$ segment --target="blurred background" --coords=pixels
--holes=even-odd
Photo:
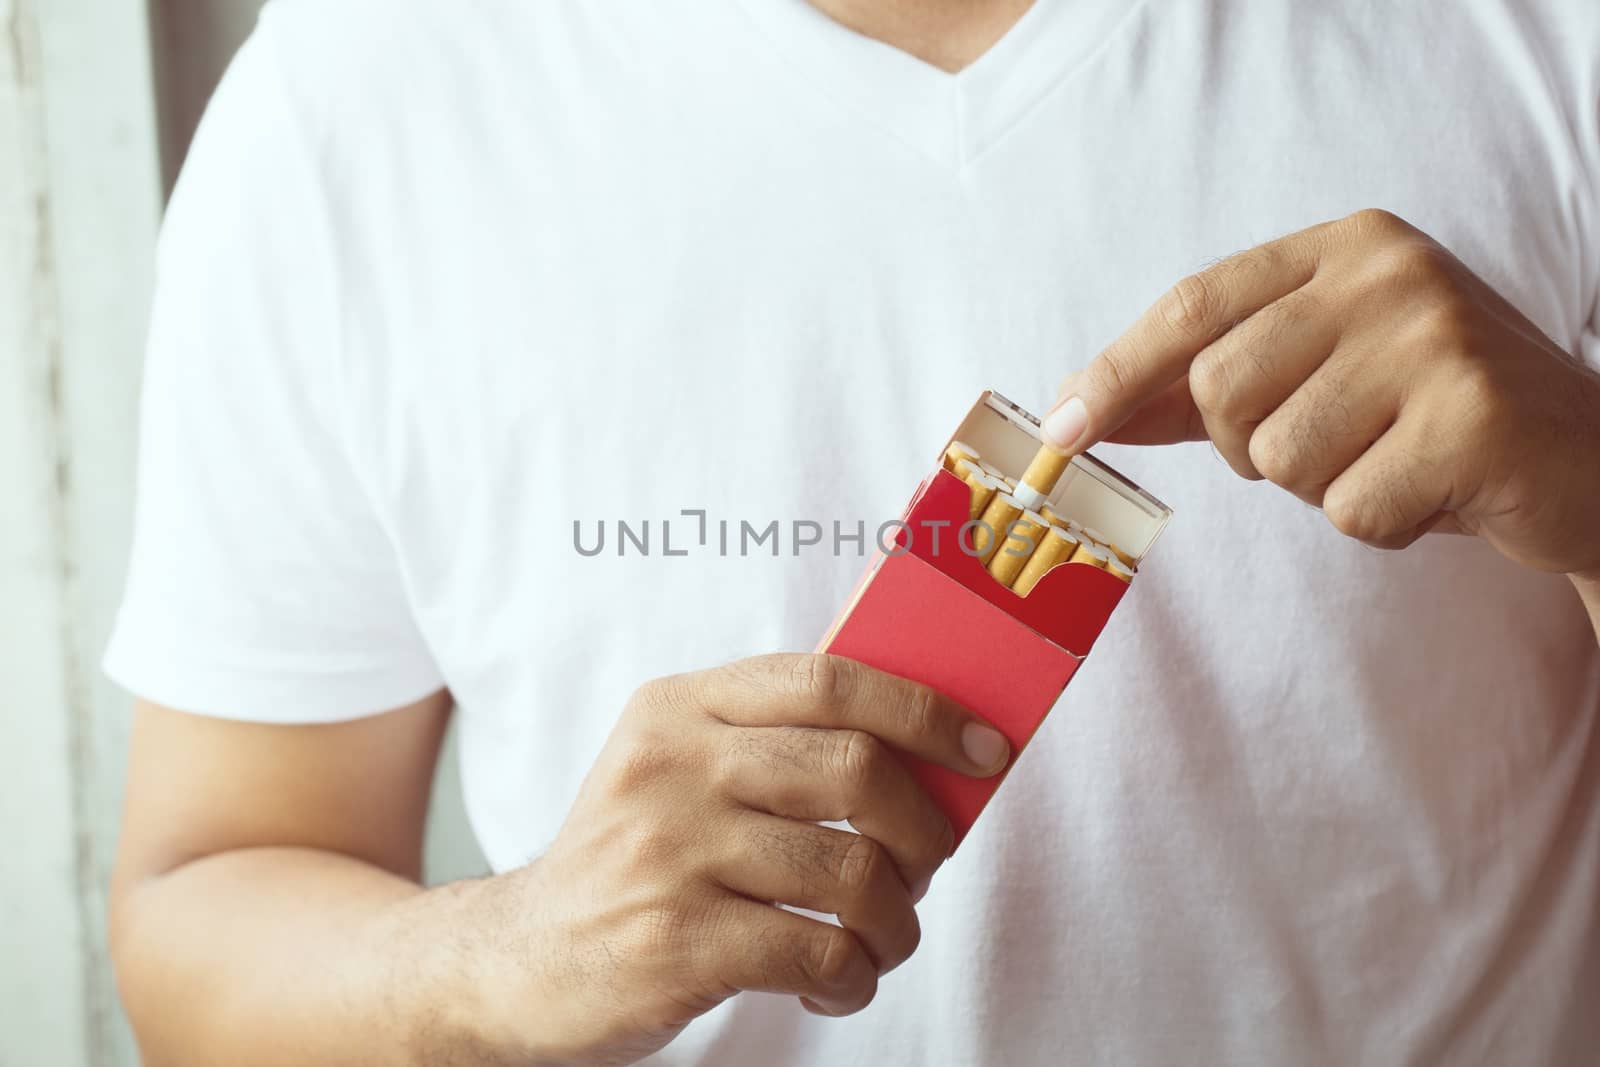
[[[254,23],[260,0],[0,0],[0,687],[0,943],[0,1067],[119,1067],[139,1062],[116,998],[105,946],[105,888],[114,855],[130,699],[99,676],[98,663],[121,589],[130,526],[138,386],[154,246],[164,200],[215,81]],[[453,751],[446,751],[438,783],[429,846],[429,879],[437,881],[483,872],[484,866],[462,818]]]

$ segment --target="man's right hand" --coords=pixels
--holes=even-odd
[[[1000,772],[1010,754],[1003,736],[935,691],[838,657],[774,654],[648,683],[629,702],[550,850],[527,868],[479,884],[471,909],[485,920],[481,943],[469,950],[477,985],[491,1004],[477,1036],[498,1051],[536,1061],[625,1063],[661,1048],[696,1017],[744,989],[793,994],[819,1015],[846,1015],[862,1009],[874,996],[878,978],[911,955],[921,935],[913,907],[952,848],[952,827],[895,754],[894,749],[963,773],[982,777]],[[836,915],[837,927],[776,905]],[[859,833],[816,825],[820,821],[848,821]]]

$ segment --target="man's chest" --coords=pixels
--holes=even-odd
[[[983,153],[957,170],[943,168],[772,71],[747,71],[749,100],[661,99],[641,86],[607,86],[615,129],[546,117],[445,147],[464,156],[461,167],[416,177],[408,199],[438,205],[426,219],[379,219],[406,255],[371,259],[370,306],[354,316],[354,395],[371,399],[355,416],[376,494],[411,572],[418,613],[433,643],[474,663],[486,655],[478,621],[500,610],[558,618],[634,647],[646,634],[662,654],[633,657],[640,670],[686,666],[709,651],[805,644],[847,593],[861,554],[794,550],[796,523],[851,530],[894,517],[955,419],[981,388],[994,387],[1034,408],[1172,282],[1222,255],[1365,206],[1403,214],[1450,246],[1565,344],[1577,337],[1594,293],[1580,176],[1512,70],[1490,67],[1466,100],[1439,101],[1424,70],[1376,61],[1361,39],[1336,37],[1274,53],[1267,30],[1223,32],[1236,65],[1187,38],[1181,20],[1142,20]],[[1212,493],[1184,501],[1184,486],[1212,481],[1187,451],[1139,454],[1131,472],[1215,536],[1251,537],[1255,520]],[[792,536],[746,550],[738,534],[774,525]]]

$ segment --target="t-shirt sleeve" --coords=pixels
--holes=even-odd
[[[103,666],[112,679],[143,698],[178,709],[229,718],[290,723],[340,720],[385,711],[440,689],[441,676],[414,621],[396,548],[347,445],[348,398],[342,388],[339,244],[312,132],[295,115],[269,13],[231,66],[201,125],[163,226],[141,404],[136,511],[129,577]]]

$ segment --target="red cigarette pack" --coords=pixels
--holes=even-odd
[[[986,779],[968,777],[907,757],[911,770],[950,819],[959,844],[1090,651],[1130,584],[1088,563],[1062,563],[1049,570],[1027,596],[1019,596],[990,575],[961,533],[969,522],[969,486],[940,465],[921,483],[901,518],[893,543],[879,550],[817,651],[846,657],[938,689],[995,725],[1011,742],[1011,763],[1002,774]],[[1088,453],[1075,457],[1048,500],[1055,513],[1099,534],[1133,559],[1136,568],[1171,518],[1170,508]],[[950,440],[963,442],[1014,479],[1021,474],[1041,444],[1038,419],[993,391],[984,392]]]

